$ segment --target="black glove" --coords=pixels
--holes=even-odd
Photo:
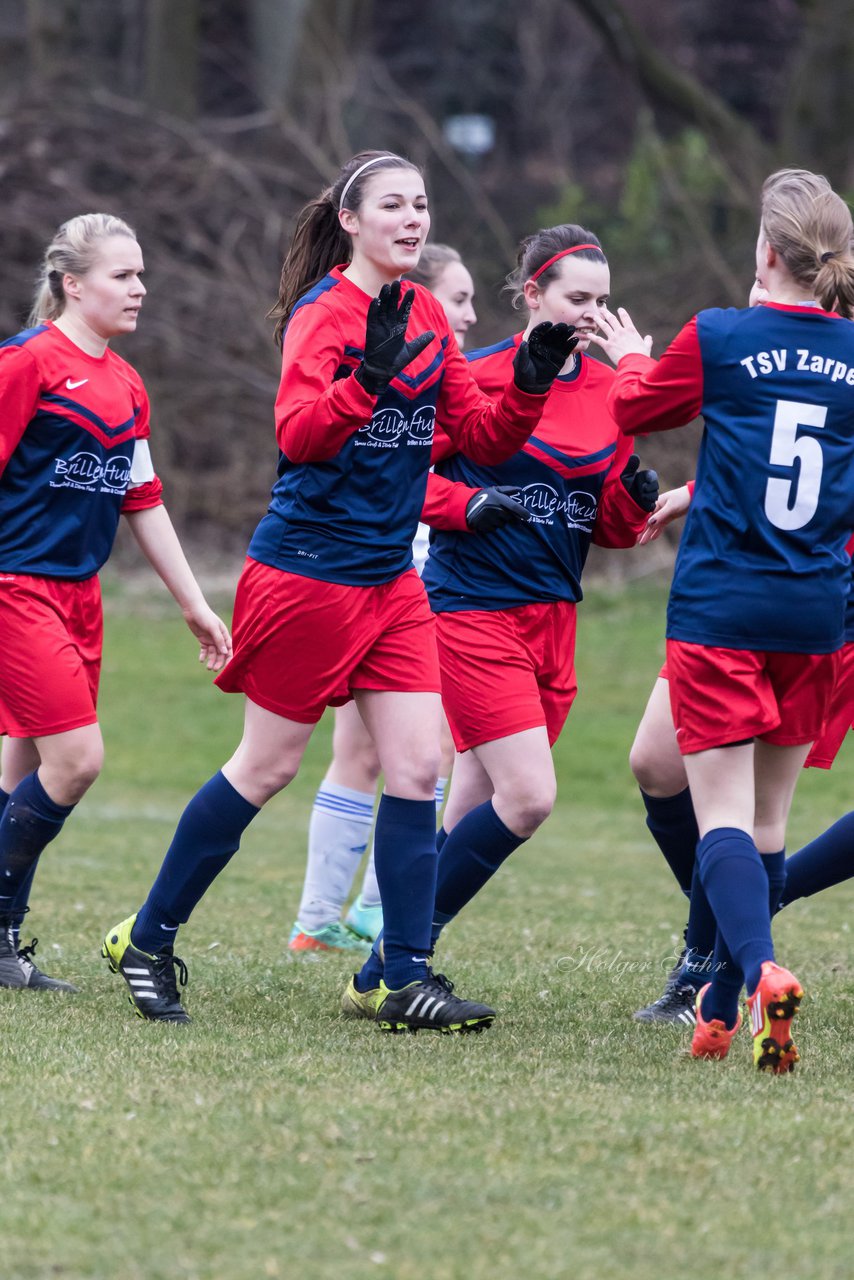
[[[639,455],[631,454],[625,469],[620,478],[627,491],[637,505],[645,511],[650,512],[654,509],[659,496],[659,482],[657,473],[653,470],[639,470],[640,460]]]
[[[519,389],[530,394],[545,394],[577,345],[574,326],[560,323],[543,322],[534,327],[527,340],[522,341],[513,361],[514,381]]]
[[[368,310],[365,342],[364,359],[355,372],[355,377],[369,394],[381,395],[396,375],[419,355],[435,336],[431,330],[406,343],[406,329],[415,294],[415,290],[409,289],[400,302],[401,284],[399,280],[382,286],[379,296],[371,300]]]
[[[515,486],[495,486],[481,489],[469,500],[465,511],[467,526],[474,533],[490,533],[512,521],[529,524],[531,516],[525,508],[517,499],[519,491]]]

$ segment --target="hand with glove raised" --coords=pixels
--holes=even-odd
[[[647,469],[639,470],[640,460],[638,454],[632,454],[628,460],[625,470],[621,474],[620,478],[626,490],[638,506],[644,511],[651,512],[655,508],[659,495],[659,481],[656,471]]]
[[[535,326],[527,339],[522,341],[513,360],[514,382],[519,389],[529,394],[546,394],[577,345],[574,326],[563,323],[554,324],[546,321]]]
[[[530,522],[531,515],[517,498],[519,491],[515,486],[495,486],[478,490],[468,502],[465,514],[469,530],[476,533],[489,533],[514,521],[525,524]]]
[[[364,357],[354,376],[369,394],[380,396],[395,376],[416,358],[435,337],[433,331],[427,331],[406,342],[406,329],[415,294],[414,289],[408,289],[401,300],[401,282],[397,280],[390,284],[383,285],[378,296],[371,301],[368,307]]]

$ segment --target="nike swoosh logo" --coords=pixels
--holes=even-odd
[[[70,378],[66,380],[66,389],[72,390],[77,388],[83,385],[88,382],[88,378],[77,381],[72,381]]]

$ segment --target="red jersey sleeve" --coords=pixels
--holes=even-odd
[[[650,513],[641,508],[630,495],[620,478],[633,451],[633,445],[630,438],[621,434],[617,439],[616,453],[605,479],[591,541],[598,546],[612,548],[628,548],[634,546],[639,535],[645,527]]]
[[[154,507],[163,504],[163,486],[161,480],[155,475],[153,479],[128,490],[122,503],[121,512],[125,514]]]
[[[703,368],[695,317],[680,332],[658,361],[641,354],[624,356],[618,363],[615,380],[609,395],[609,407],[622,431],[630,435],[678,428],[694,420],[701,412],[703,393]]]
[[[371,418],[376,401],[352,375],[335,380],[335,376],[342,362],[345,344],[335,316],[321,304],[300,307],[290,319],[284,336],[281,380],[275,406],[276,433],[280,450],[294,463],[323,461],[334,457],[348,438]]]
[[[123,514],[130,513],[162,505],[163,486],[161,481],[154,471],[148,444],[150,436],[150,403],[142,381],[137,376],[135,389],[140,401],[139,413],[137,417],[135,439],[139,442],[144,442],[144,448],[137,448],[135,452],[130,484],[123,501],[121,510]]]
[[[17,447],[29,423],[34,416],[41,389],[41,379],[38,367],[32,355],[24,347],[11,346],[0,349],[0,476]]]
[[[540,420],[548,395],[532,395],[518,390],[511,377],[498,397],[494,401],[480,389],[467,362],[458,349],[455,339],[450,334],[446,349],[443,381],[437,411],[437,424],[452,442],[456,450],[463,452],[476,463],[490,465],[507,460],[523,446]]]
[[[455,531],[469,531],[466,519],[466,509],[469,501],[479,490],[430,472],[428,476],[426,496],[421,516],[422,521],[434,528]]]

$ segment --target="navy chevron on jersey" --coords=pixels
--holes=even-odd
[[[843,643],[845,611],[851,568],[845,548],[854,525],[854,324],[814,306],[791,306],[769,303],[746,310],[708,310],[687,324],[658,363],[642,355],[620,360],[612,403],[617,419],[626,432],[648,431],[680,426],[702,412],[705,422],[695,490],[678,553],[668,611],[668,638],[717,647],[820,654],[836,651]]]
[[[433,611],[502,610],[539,602],[580,601],[582,572],[592,540],[606,546],[633,546],[648,516],[633,500],[619,480],[633,448],[629,439],[621,435],[606,403],[614,375],[611,369],[579,352],[572,372],[553,383],[541,421],[523,447],[501,465],[484,466],[459,451],[436,463],[436,474],[475,490],[496,485],[515,485],[532,522],[525,525],[514,522],[485,536],[434,527],[429,556],[423,577]],[[467,353],[471,368],[480,387],[493,396],[506,380],[522,335],[518,334],[496,345]]]
[[[139,374],[108,348],[100,359],[87,354],[54,326],[48,323],[20,333],[0,345],[0,571],[83,581],[97,573],[110,554],[135,463],[139,473],[142,454],[147,500],[136,505],[157,505],[161,486],[151,471],[147,445],[137,446],[149,436],[149,402]]]
[[[367,311],[370,298],[336,267],[295,304],[284,335],[282,376],[276,404],[277,439],[281,450],[272,500],[251,541],[248,555],[267,565],[315,579],[362,586],[388,583],[412,566],[412,544],[423,505],[436,419],[454,440],[489,459],[509,456],[528,435],[541,414],[546,397],[527,395],[510,384],[497,405],[480,392],[449,330],[444,310],[428,291],[417,285],[408,327],[410,337],[431,329],[436,337],[393,381],[380,397],[371,396],[352,375],[363,358]]]

